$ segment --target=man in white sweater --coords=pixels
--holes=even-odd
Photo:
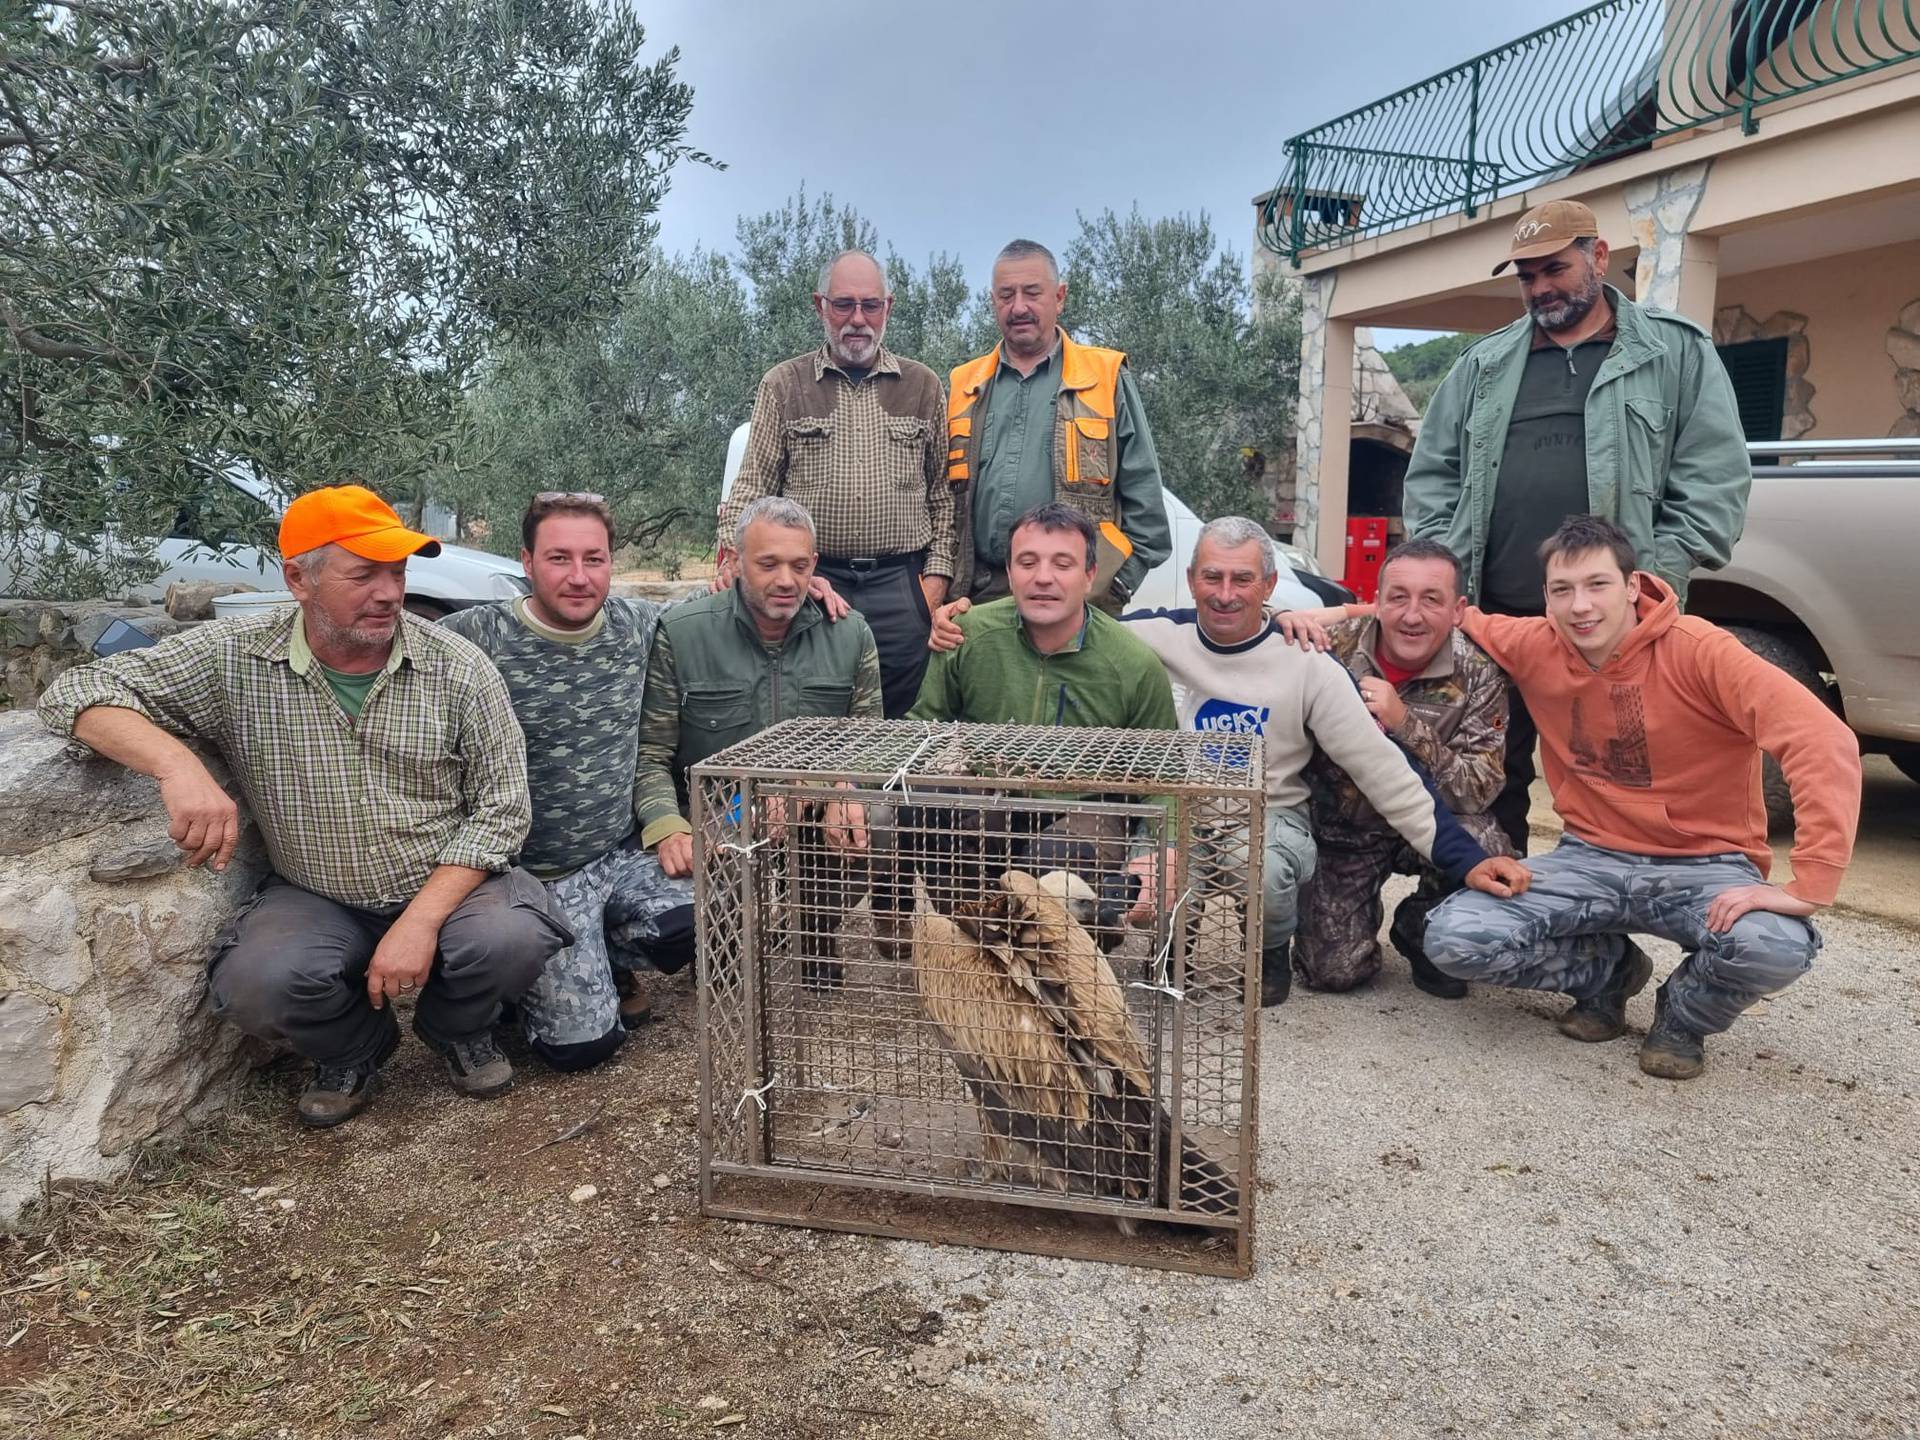
[[[1263,877],[1262,1006],[1280,1005],[1290,990],[1288,946],[1296,925],[1299,887],[1313,874],[1316,852],[1308,820],[1308,788],[1301,774],[1317,746],[1342,767],[1381,816],[1425,859],[1453,881],[1504,898],[1526,889],[1527,871],[1509,857],[1490,857],[1459,825],[1408,756],[1381,731],[1346,669],[1331,656],[1292,643],[1267,606],[1278,579],[1272,544],[1259,524],[1243,517],[1222,517],[1203,527],[1188,568],[1195,609],[1134,612],[1121,617],[1132,633],[1153,649],[1169,673],[1180,727],[1200,732],[1257,733],[1263,736],[1267,811]],[[934,648],[951,648],[958,627],[936,623]]]

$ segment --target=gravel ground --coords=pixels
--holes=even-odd
[[[1629,1006],[1633,1037],[1590,1048],[1563,1039],[1549,1022],[1561,999],[1485,990],[1450,1005],[1414,991],[1397,961],[1372,989],[1348,997],[1302,993],[1264,1020],[1260,1115],[1262,1185],[1255,1277],[1243,1283],[921,1245],[891,1248],[896,1271],[950,1322],[916,1367],[949,1385],[1031,1411],[1057,1437],[1434,1436],[1568,1437],[1605,1435],[1878,1437],[1920,1435],[1920,1239],[1915,1044],[1920,1018],[1920,933],[1841,911],[1823,921],[1827,947],[1814,973],[1711,1044],[1708,1074],[1679,1086],[1640,1075],[1633,1050],[1652,1013],[1651,988]],[[1679,959],[1675,948],[1648,943],[1660,977]]]

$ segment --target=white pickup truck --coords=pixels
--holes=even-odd
[[[1687,611],[1722,625],[1758,653],[1822,695],[1858,734],[1863,753],[1885,753],[1904,774],[1920,783],[1920,438],[1752,443],[1754,481],[1744,530],[1726,569],[1694,572]],[[1768,760],[1766,782],[1769,815],[1777,829],[1790,825],[1790,799],[1777,767]]]

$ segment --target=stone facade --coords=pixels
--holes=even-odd
[[[89,657],[92,645],[114,619],[123,619],[157,639],[178,631],[183,624],[156,607],[93,601],[0,600],[0,708],[30,706],[60,672]]]
[[[1326,270],[1301,279],[1301,357],[1299,369],[1299,401],[1295,417],[1295,542],[1311,551],[1317,542],[1318,518],[1318,476],[1320,467],[1325,370],[1326,332],[1338,271]]]
[[[1758,321],[1741,305],[1721,307],[1714,314],[1713,339],[1717,347],[1757,340],[1783,338],[1787,339],[1786,390],[1783,405],[1781,439],[1791,440],[1806,436],[1816,424],[1812,403],[1817,389],[1806,379],[1810,362],[1810,344],[1807,334],[1808,316],[1782,310]]]
[[[1888,434],[1894,437],[1920,437],[1920,298],[1901,308],[1895,325],[1887,331],[1886,347],[1894,368],[1894,379],[1903,413]]]
[[[1710,162],[1703,161],[1628,183],[1624,196],[1630,216],[1633,239],[1638,247],[1634,293],[1639,302],[1678,312],[1680,308],[1682,270],[1688,227],[1706,191]]]
[[[0,1224],[10,1223],[48,1182],[108,1179],[128,1166],[139,1143],[199,1118],[225,1103],[232,1081],[260,1057],[250,1042],[212,1018],[206,1005],[205,962],[218,932],[264,873],[265,858],[250,822],[226,874],[183,868],[154,782],[101,759],[74,760],[31,712],[0,713],[0,1058]]]

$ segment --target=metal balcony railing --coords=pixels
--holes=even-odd
[[[1737,117],[1748,134],[1756,129],[1758,111],[1788,98],[1920,57],[1920,0],[1606,0],[1302,134],[1286,142],[1286,167],[1264,205],[1262,243],[1298,263],[1303,252],[1338,245],[1456,211],[1470,215],[1499,195],[1651,146],[1659,138]]]

